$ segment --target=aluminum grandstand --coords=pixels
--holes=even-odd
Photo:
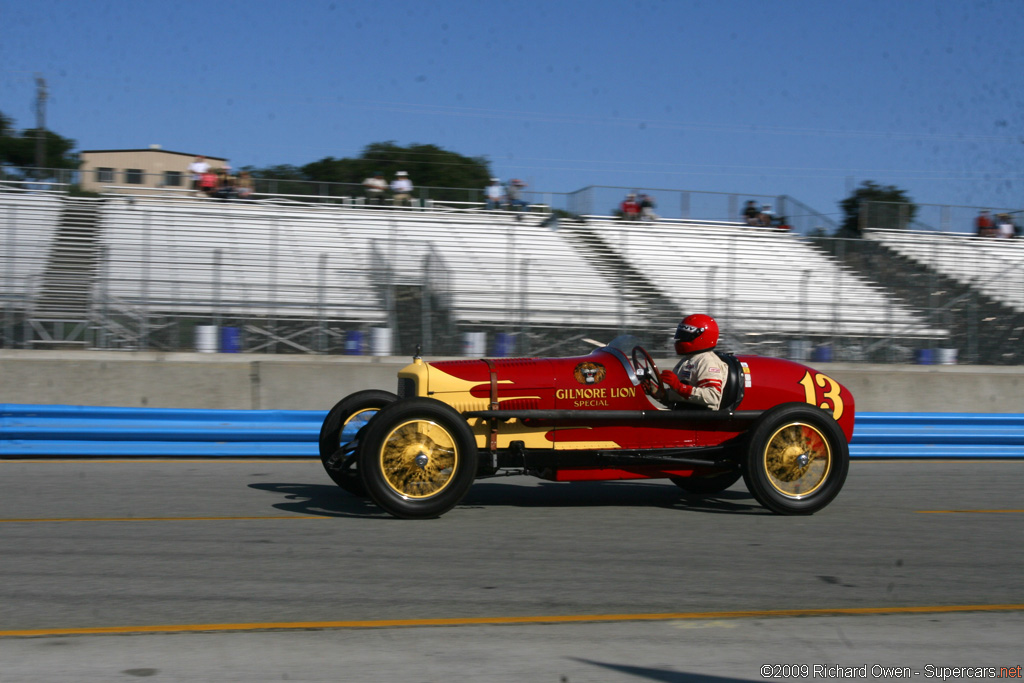
[[[537,210],[523,215],[465,204],[454,207],[370,208],[342,199],[329,203],[267,197],[247,202],[224,202],[180,196],[111,194],[98,198],[69,197],[55,192],[0,191],[0,269],[3,348],[195,349],[197,327],[234,329],[240,332],[237,351],[285,353],[358,353],[354,340],[369,339],[373,330],[390,330],[375,353],[407,355],[419,344],[427,354],[460,354],[469,335],[515,340],[492,354],[575,352],[583,338],[606,339],[626,330],[651,340],[651,347],[665,352],[677,319],[690,312],[705,311],[719,319],[728,349],[807,359],[906,362],[920,349],[961,348],[961,362],[1018,362],[1004,353],[994,360],[962,344],[955,332],[964,328],[963,291],[937,290],[935,281],[895,282],[889,259],[912,259],[925,270],[941,271],[967,289],[1000,300],[1010,312],[1021,312],[1024,287],[1004,287],[1019,245],[988,245],[966,238],[868,232],[867,239],[845,240],[801,235],[721,221],[673,220],[634,222]],[[941,254],[964,254],[973,249],[995,270],[958,275]]]

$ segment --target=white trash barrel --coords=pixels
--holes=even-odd
[[[486,332],[466,332],[463,339],[462,350],[464,356],[473,357],[483,357],[486,353]]]
[[[215,325],[196,325],[194,329],[195,347],[196,351],[206,353],[217,353],[219,345],[218,334],[219,328]]]
[[[371,328],[371,354],[375,356],[392,356],[392,330],[389,328]]]

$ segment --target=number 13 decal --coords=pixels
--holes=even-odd
[[[838,421],[844,412],[844,405],[840,395],[841,387],[838,382],[823,374],[807,371],[799,383],[804,387],[806,402],[827,410],[831,408],[834,419]]]

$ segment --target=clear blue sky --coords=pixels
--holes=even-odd
[[[146,0],[0,0],[0,108],[20,128],[34,127],[35,72],[49,82],[48,128],[77,141],[77,149],[139,148],[158,143],[165,149],[230,158],[234,166],[308,163],[326,157],[356,156],[369,142],[432,143],[468,156],[486,156],[500,177],[521,176],[536,190],[565,192],[593,184],[790,195],[825,213],[838,213],[837,203],[866,178],[904,188],[916,202],[1024,208],[1024,5],[1021,1],[891,0],[532,1],[444,0],[418,1]]]

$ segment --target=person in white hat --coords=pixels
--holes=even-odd
[[[413,185],[406,171],[398,171],[395,178],[391,183],[391,190],[393,194],[393,206],[411,206],[411,196],[413,189]]]

